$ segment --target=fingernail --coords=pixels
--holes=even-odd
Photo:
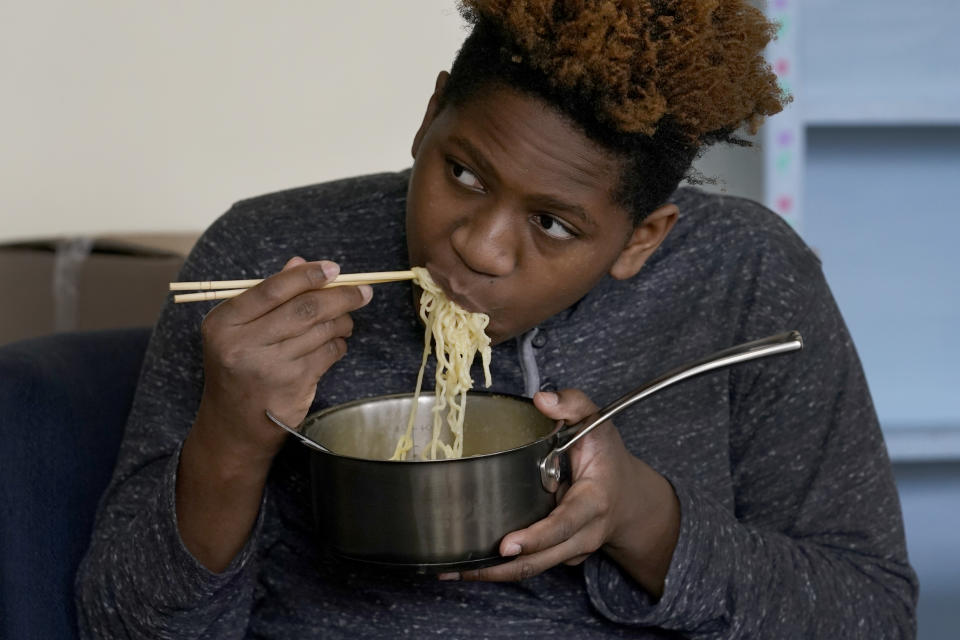
[[[453,581],[460,580],[460,572],[449,572],[447,573],[442,573],[437,576],[439,580],[444,581]]]
[[[331,262],[327,261],[323,261],[321,264],[321,268],[327,280],[332,280],[338,276],[340,272],[340,268],[338,264]]]
[[[519,544],[515,543],[508,543],[505,547],[502,553],[502,556],[506,557],[518,555],[521,552],[522,548]]]
[[[550,405],[550,406],[558,404],[558,395],[553,392],[540,392],[541,398],[541,402],[546,405]]]
[[[368,303],[372,299],[373,293],[373,288],[369,285],[360,285],[358,288],[362,296],[364,303]]]

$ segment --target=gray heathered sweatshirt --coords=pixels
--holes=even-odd
[[[191,425],[202,391],[200,322],[213,303],[166,306],[153,335],[112,483],[101,503],[91,546],[77,577],[77,599],[83,637],[216,638],[500,637],[889,638],[914,636],[915,576],[907,562],[900,509],[882,437],[857,355],[813,254],[778,217],[752,202],[682,189],[674,196],[682,214],[674,230],[637,276],[627,281],[604,280],[580,302],[519,339],[494,347],[494,391],[529,395],[537,389],[581,388],[599,405],[681,363],[737,343],[797,328],[805,338],[804,351],[743,364],[684,382],[638,404],[615,420],[628,448],[671,480],[681,503],[682,527],[661,600],[655,602],[600,551],[578,567],[560,566],[518,584],[445,582],[348,563],[326,553],[316,541],[311,522],[306,448],[291,442],[275,460],[256,527],[244,549],[225,572],[214,575],[192,559],[178,536],[174,507],[174,483],[180,446]],[[408,172],[363,177],[272,194],[237,204],[203,235],[180,274],[184,280],[262,277],[277,272],[292,255],[338,260],[345,273],[406,268],[403,219]],[[313,410],[363,397],[413,390],[423,341],[407,283],[379,286],[370,305],[356,312],[349,353],[320,381]]]

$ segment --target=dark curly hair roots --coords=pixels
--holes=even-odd
[[[762,53],[775,31],[762,12],[741,0],[460,0],[461,13],[473,28],[455,59],[440,104],[460,104],[490,85],[504,85],[550,103],[599,145],[622,158],[622,172],[613,198],[640,223],[649,213],[664,203],[690,170],[693,161],[706,146],[718,142],[745,143],[734,135],[744,125],[753,133],[764,117],[781,111],[786,99]]]

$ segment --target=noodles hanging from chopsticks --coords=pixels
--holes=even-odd
[[[391,460],[404,460],[413,447],[412,435],[425,368],[431,349],[431,335],[436,346],[436,379],[432,439],[420,454],[423,458],[436,459],[439,451],[444,458],[460,458],[463,451],[463,424],[468,390],[474,385],[469,371],[478,351],[481,355],[486,387],[492,383],[489,367],[491,354],[490,340],[484,331],[490,319],[486,314],[468,312],[447,298],[442,289],[434,283],[427,270],[421,267],[414,267],[415,281],[421,288],[420,315],[425,324],[424,351],[406,431],[399,440]],[[452,443],[444,442],[443,438],[445,425],[452,437]]]

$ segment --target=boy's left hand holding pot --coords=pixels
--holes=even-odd
[[[501,555],[515,557],[512,561],[488,568],[442,575],[441,579],[496,581],[515,581],[534,576],[561,563],[572,565],[580,564],[593,552],[602,549],[655,598],[661,595],[680,527],[680,505],[671,484],[652,468],[627,450],[613,424],[609,421],[600,425],[569,450],[573,481],[562,495],[556,508],[545,518],[524,529],[507,534],[500,543]],[[597,413],[597,406],[582,392],[572,388],[557,393],[539,392],[534,397],[535,406],[546,416],[572,425]]]

